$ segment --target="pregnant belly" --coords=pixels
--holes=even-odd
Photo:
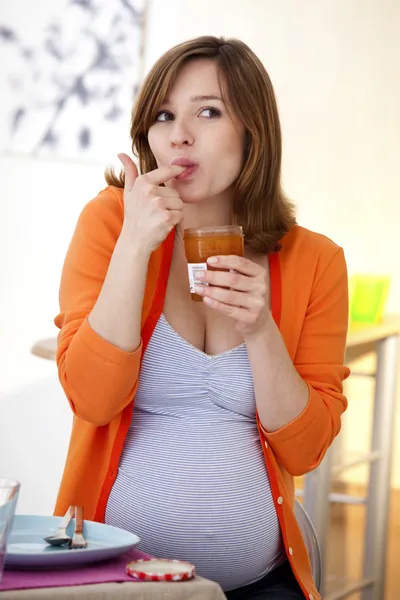
[[[199,575],[218,581],[225,590],[239,587],[257,579],[282,561],[282,545],[279,526],[255,424],[251,423],[184,423],[179,419],[171,419],[167,429],[164,416],[161,427],[155,426],[154,417],[150,423],[133,428],[127,438],[118,473],[107,506],[105,522],[135,532],[142,539],[138,548],[155,556],[188,560],[194,563]]]

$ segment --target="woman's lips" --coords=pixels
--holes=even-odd
[[[186,158],[182,157],[173,160],[171,165],[178,165],[184,167],[186,167],[184,171],[174,178],[177,180],[182,181],[187,180],[193,177],[199,167],[198,163],[193,162]]]
[[[198,165],[194,165],[190,167],[187,167],[182,173],[175,177],[176,180],[181,181],[190,179],[194,175],[198,168]]]

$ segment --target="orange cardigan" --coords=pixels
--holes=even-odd
[[[64,514],[71,504],[82,505],[87,519],[103,521],[108,498],[115,479],[124,442],[130,424],[142,357],[163,307],[174,240],[174,231],[151,256],[142,311],[142,344],[135,352],[123,351],[99,336],[90,327],[87,318],[100,292],[123,221],[123,190],[113,187],[108,187],[83,208],[65,260],[60,289],[60,312],[55,321],[60,330],[58,342],[57,359],[60,380],[74,414],[74,419],[68,455],[55,510],[56,515]],[[342,249],[327,238],[296,225],[282,240],[282,250],[269,256],[272,305],[272,313],[296,368],[309,387],[309,401],[303,412],[292,422],[275,432],[264,431],[258,421],[259,436],[270,480],[287,556],[307,599],[319,597],[313,581],[307,552],[293,511],[294,497],[293,476],[302,475],[317,467],[340,428],[340,418],[347,405],[342,392],[342,382],[350,373],[343,364],[348,320],[348,287],[346,265]]]

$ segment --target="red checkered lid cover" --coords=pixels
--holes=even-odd
[[[179,560],[175,560],[155,558],[149,559],[140,559],[131,562],[126,565],[126,572],[135,579],[145,581],[185,581],[195,576],[195,566],[191,563]]]

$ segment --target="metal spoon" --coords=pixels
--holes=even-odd
[[[70,522],[74,515],[74,506],[70,506],[70,507],[65,515],[62,519],[58,528],[55,534],[44,538],[45,542],[53,546],[60,546],[67,543],[71,542],[71,537],[67,535],[66,530]]]

